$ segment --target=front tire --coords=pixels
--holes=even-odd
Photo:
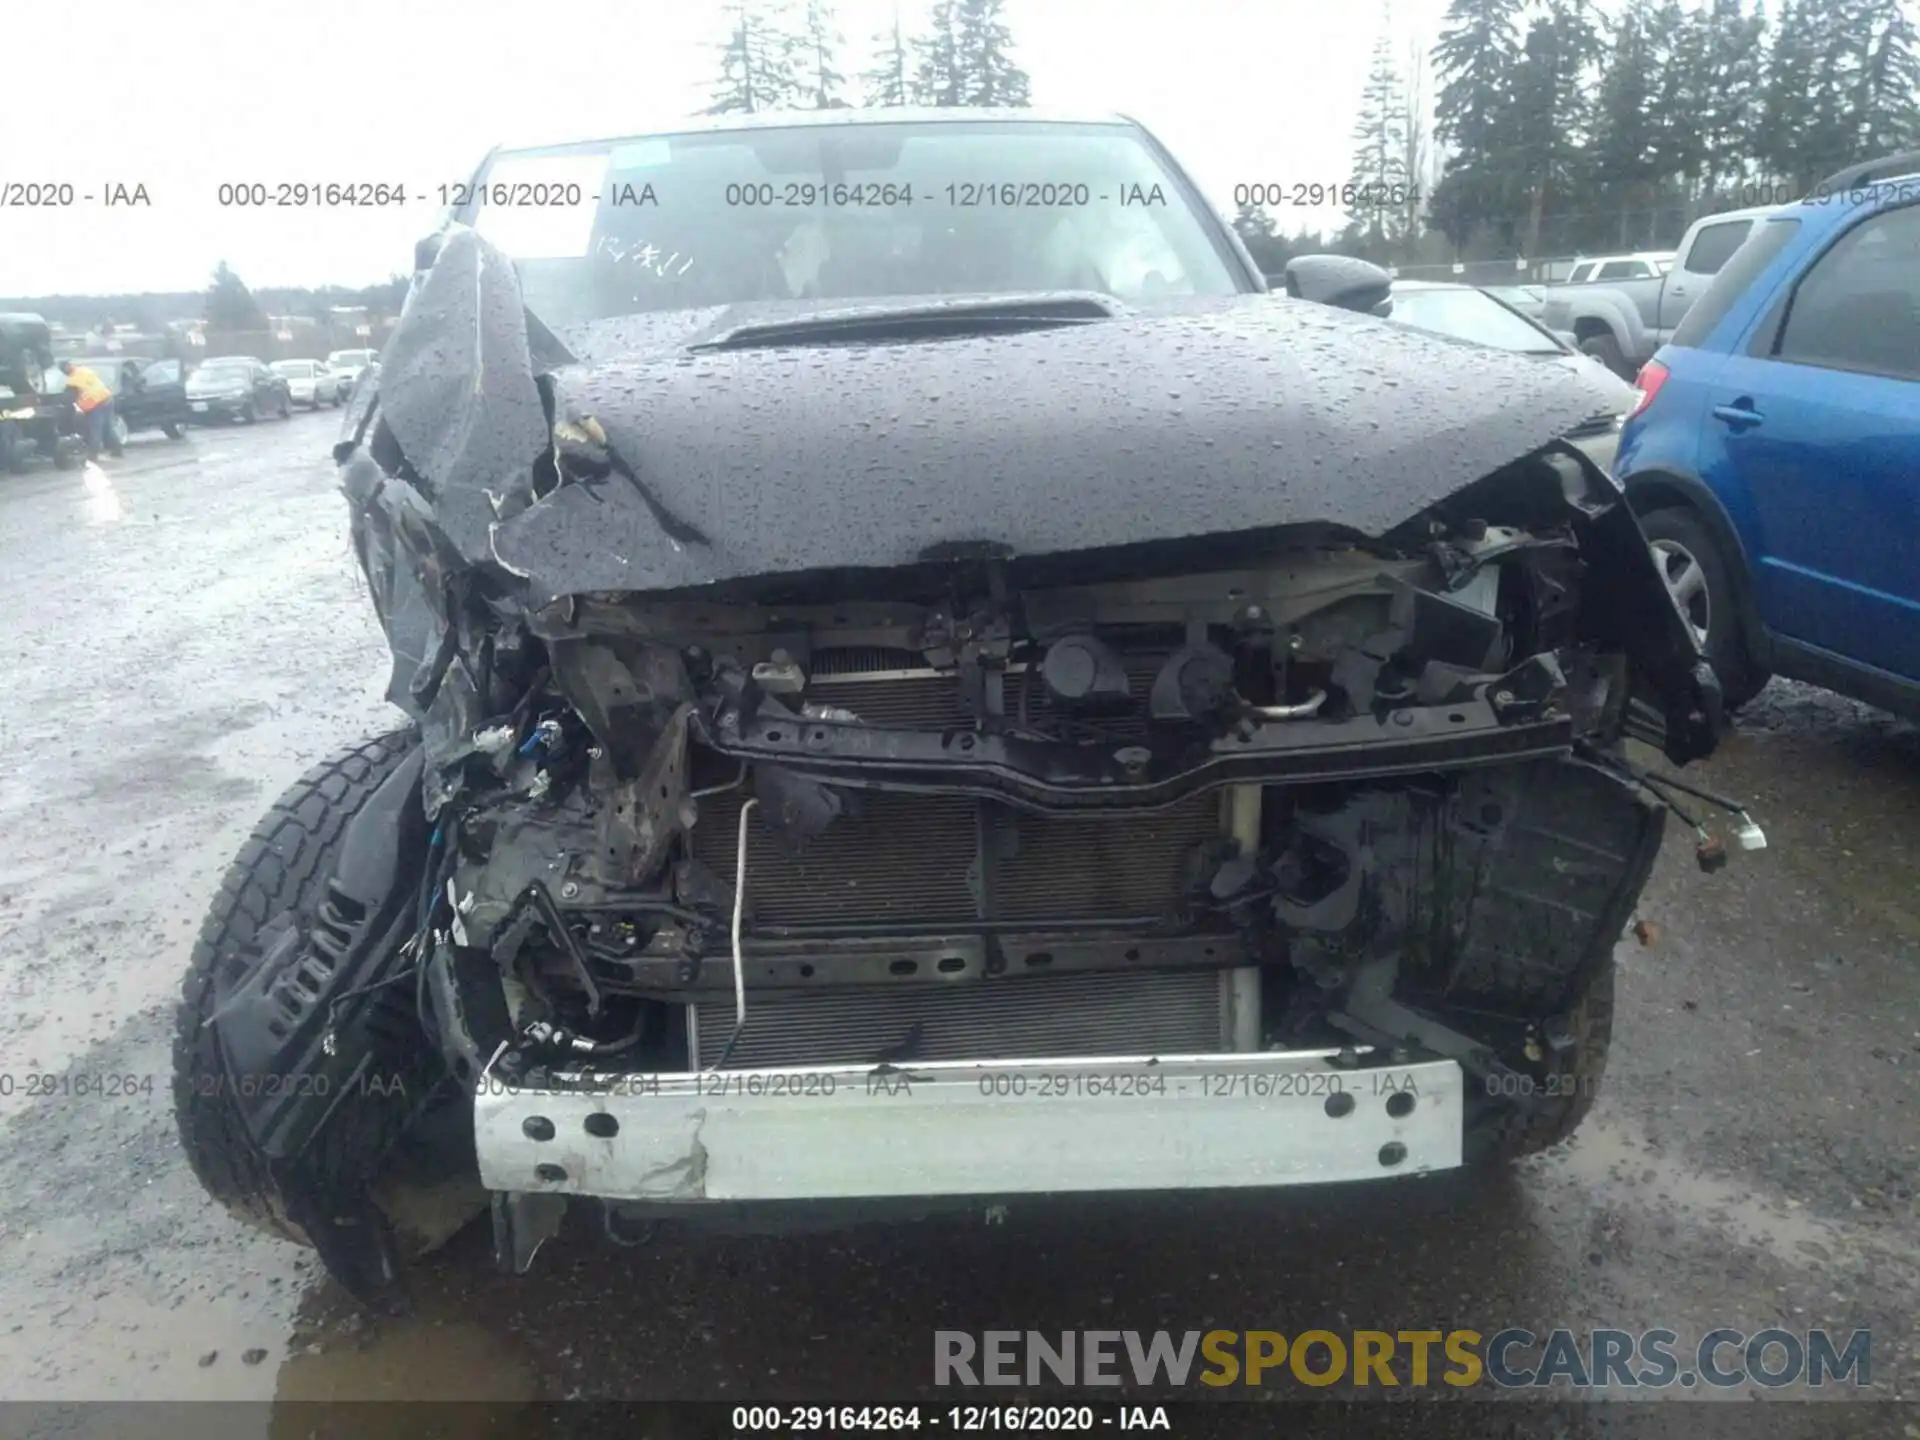
[[[257,405],[249,400],[242,413],[242,418],[249,426],[257,423],[259,416]]]
[[[178,422],[164,422],[161,427],[163,433],[168,440],[180,440],[184,433],[182,424]]]
[[[311,923],[322,901],[348,822],[419,743],[410,729],[362,742],[309,770],[267,811],[224,876],[192,953],[176,1015],[173,1052],[175,1116],[181,1143],[193,1172],[210,1195],[243,1223],[298,1244],[311,1244],[288,1213],[233,1095],[215,1032],[207,1023],[216,1001],[216,976],[244,969],[257,960],[263,936],[287,914],[301,927]],[[475,1211],[477,1178],[466,1174],[460,1158],[424,1139],[401,1145],[374,1191],[406,1254],[422,1254],[449,1240]]]
[[[1579,346],[1580,350],[1598,360],[1614,373],[1622,378],[1630,381],[1635,378],[1635,371],[1628,361],[1616,337],[1610,332],[1603,332],[1582,339]]]
[[[1720,681],[1725,709],[1730,713],[1753,698],[1769,679],[1769,673],[1750,656],[1740,622],[1734,568],[1695,512],[1679,505],[1649,511],[1639,519],[1652,546],[1663,578]]]

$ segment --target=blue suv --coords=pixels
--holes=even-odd
[[[1637,401],[1622,432],[1615,468],[1662,563],[1668,585],[1720,677],[1729,708],[1751,698],[1773,673],[1808,681],[1920,719],[1920,152],[1843,170],[1804,199],[1775,209],[1757,226],[1639,376]]]

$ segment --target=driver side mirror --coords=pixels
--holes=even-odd
[[[439,231],[417,240],[414,249],[414,270],[416,274],[430,269],[436,259],[444,239],[444,231]]]
[[[1391,313],[1391,277],[1384,268],[1354,257],[1329,254],[1316,254],[1296,257],[1288,262],[1283,273],[1285,293],[1295,298],[1383,317]]]

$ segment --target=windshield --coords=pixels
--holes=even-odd
[[[1248,288],[1198,204],[1132,126],[970,121],[812,126],[667,136],[498,155],[460,216],[517,260],[529,307],[551,324],[564,326],[620,314],[786,299],[858,300],[878,297],[1086,289],[1126,298],[1232,293]]]
[[[275,363],[269,367],[275,373],[284,377],[306,378],[311,376],[313,369],[313,361],[283,361]]]
[[[251,367],[251,362],[244,360],[232,360],[215,359],[206,362],[199,367],[197,375],[209,377],[230,378],[247,374]]]
[[[336,351],[329,354],[327,363],[334,367],[346,367],[369,364],[372,352],[367,350]]]
[[[1397,291],[1393,292],[1391,320],[1413,327],[1503,350],[1532,354],[1559,354],[1565,351],[1550,335],[1487,294],[1472,288]]]

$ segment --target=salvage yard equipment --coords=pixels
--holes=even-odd
[[[22,469],[29,455],[36,452],[50,459],[57,468],[69,469],[83,462],[86,452],[83,420],[55,363],[49,324],[37,314],[0,313],[0,426],[9,429],[0,450],[9,469]]]

